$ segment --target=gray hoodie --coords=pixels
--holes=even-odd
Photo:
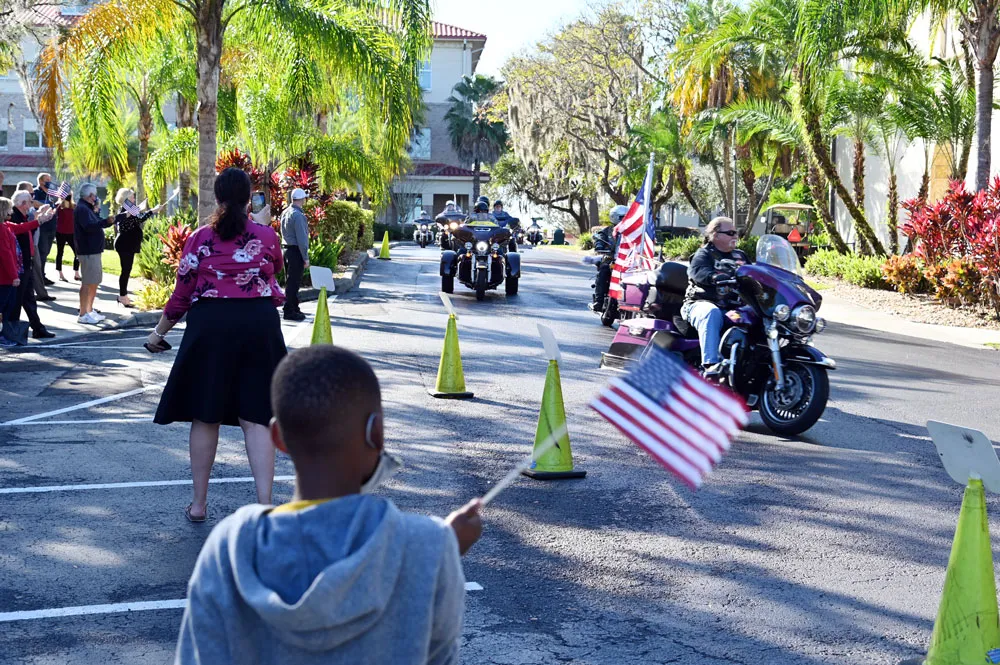
[[[227,665],[234,664],[457,665],[464,608],[464,576],[454,531],[439,519],[400,512],[389,500],[369,495],[352,495],[294,512],[271,514],[269,506],[249,505],[222,521],[211,533],[198,558],[188,588],[188,606],[183,616],[175,664]]]

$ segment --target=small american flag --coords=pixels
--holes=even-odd
[[[46,189],[46,193],[50,198],[58,200],[64,200],[69,196],[71,189],[68,183],[64,181],[57,187],[50,181],[47,185]]]
[[[697,489],[730,447],[732,439],[748,422],[747,410],[741,399],[723,388],[709,383],[689,369],[678,356],[656,345],[651,345],[645,358],[626,376],[614,380],[594,398],[590,405],[597,412],[693,489]]]
[[[135,203],[128,199],[123,202],[123,208],[127,214],[132,216],[137,217],[141,216],[142,212],[138,206]]]

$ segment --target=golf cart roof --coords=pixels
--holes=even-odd
[[[806,204],[794,203],[779,203],[771,206],[766,209],[765,212],[772,210],[782,210],[803,211],[814,210],[814,206]]]

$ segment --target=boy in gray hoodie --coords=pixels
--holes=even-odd
[[[332,346],[313,346],[290,353],[277,368],[272,383],[272,438],[276,446],[290,455],[297,473],[294,501],[279,507],[248,505],[221,522],[209,536],[196,563],[188,588],[188,605],[183,617],[175,661],[179,665],[312,665],[457,665],[464,610],[464,578],[460,557],[478,538],[482,529],[476,500],[449,516],[448,521],[401,512],[391,501],[367,493],[386,473],[379,383],[369,365],[354,353]]]

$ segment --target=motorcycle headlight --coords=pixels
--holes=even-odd
[[[827,326],[827,322],[824,318],[817,317],[815,321],[815,332],[818,333],[822,332]]]
[[[427,226],[426,224],[422,224],[421,223],[420,228],[422,231],[426,231],[428,227]]]
[[[456,222],[451,222],[449,226],[451,228],[450,229],[454,230],[458,228],[458,223]]]
[[[485,253],[488,251],[489,247],[488,243],[484,241],[481,241],[476,244],[476,251],[480,253]]]
[[[774,319],[778,321],[785,322],[790,318],[791,314],[791,310],[789,306],[785,304],[778,304],[774,309],[772,313]]]
[[[500,248],[499,244],[497,243],[493,243],[491,248],[493,252],[498,252]]]
[[[471,250],[472,248],[472,243],[470,242],[466,242],[464,246],[466,250]]]
[[[792,324],[797,331],[803,333],[808,333],[812,332],[816,324],[816,311],[811,305],[804,305],[795,309],[792,313]]]

